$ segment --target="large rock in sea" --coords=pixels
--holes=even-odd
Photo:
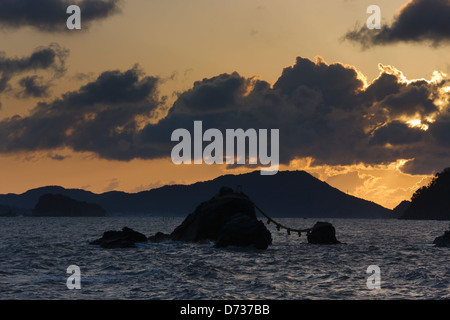
[[[331,223],[327,222],[319,222],[314,225],[312,229],[308,232],[307,237],[308,242],[312,244],[340,244],[341,242],[336,239],[335,233],[335,229]]]
[[[177,241],[196,242],[211,241],[215,242],[216,247],[236,246],[243,247],[253,247],[257,249],[266,249],[272,242],[271,232],[266,228],[263,222],[259,221],[256,217],[254,206],[247,196],[242,193],[236,193],[231,189],[226,187],[222,187],[218,195],[207,201],[200,204],[193,213],[189,214],[186,218],[170,235],[170,240]]]
[[[38,216],[48,216],[52,217],[67,216],[72,217],[101,216],[106,216],[106,211],[102,207],[97,204],[84,202],[75,200],[66,196],[59,194],[44,194],[39,198],[38,202],[34,208],[33,215]]]
[[[450,230],[444,232],[444,235],[438,237],[433,241],[433,245],[434,243],[436,247],[450,247]]]
[[[113,248],[136,248],[136,243],[142,242],[146,242],[148,240],[146,236],[142,234],[127,227],[123,227],[122,231],[108,231],[104,232],[102,238],[95,240],[88,244],[94,245],[98,245],[104,248],[110,249]]]

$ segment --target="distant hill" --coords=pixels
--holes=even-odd
[[[407,200],[404,200],[392,210],[393,212],[393,216],[394,218],[398,218],[401,217],[408,207],[410,206],[411,202]]]
[[[80,217],[93,216],[106,216],[106,211],[97,204],[89,203],[82,201],[78,201],[66,196],[58,194],[43,194],[39,199],[33,211],[33,216],[49,216],[53,217],[58,216]]]
[[[415,192],[412,197],[410,206],[405,210],[400,219],[436,220],[450,220],[450,168],[446,168],[443,172],[437,173],[428,186],[422,187]]]
[[[61,187],[52,186],[33,189],[19,195],[14,194],[0,195],[0,204],[26,207],[31,208],[35,206],[40,196],[46,193],[55,193],[64,195],[76,200],[98,204],[111,214],[139,214],[185,216],[193,211],[200,203],[209,199],[217,193],[222,186],[227,186],[234,188],[241,184],[244,193],[248,195],[256,204],[268,214],[274,217],[306,217],[377,218],[391,217],[392,211],[372,202],[348,195],[303,171],[283,171],[271,176],[262,176],[258,170],[254,172],[238,175],[225,175],[209,181],[199,182],[189,185],[171,185],[132,194],[116,191],[99,194],[77,189],[65,189]]]

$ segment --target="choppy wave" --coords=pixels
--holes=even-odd
[[[153,217],[109,217],[105,218],[0,218],[0,299],[450,299],[450,250],[446,248],[436,248],[430,244],[435,237],[441,235],[447,227],[446,222],[422,221],[334,219],[329,221],[336,227],[338,240],[347,244],[343,245],[320,246],[308,244],[305,238],[279,232],[270,225],[274,244],[264,251],[238,248],[214,249],[211,244],[197,244],[170,242],[157,244],[145,243],[133,249],[119,249],[107,250],[87,244],[92,240],[100,237],[105,230],[120,230],[125,225],[149,236],[159,231],[170,233],[182,219],[166,220]],[[69,290],[66,285],[68,265],[78,265],[81,271],[81,290]],[[366,269],[370,265],[379,265],[381,272],[381,289],[368,290]],[[312,219],[284,219],[283,224],[300,228],[312,226],[316,221]]]

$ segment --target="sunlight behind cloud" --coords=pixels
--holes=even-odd
[[[411,128],[417,127],[425,131],[427,131],[429,127],[429,125],[422,123],[423,122],[419,119],[415,119],[413,120],[407,121],[407,123]]]
[[[314,165],[312,158],[293,159],[288,169],[284,167],[281,169],[300,170],[304,170],[323,181],[338,189],[351,195],[369,200],[391,209],[395,208],[400,202],[406,199],[410,199],[413,193],[422,186],[427,184],[432,176],[424,175],[412,175],[401,172],[401,168],[409,161],[405,159],[401,159],[387,164],[379,165],[369,165],[361,163],[353,165],[339,166]]]

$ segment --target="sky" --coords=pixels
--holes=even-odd
[[[177,127],[192,130],[194,121],[202,120],[204,128],[231,129],[280,129],[280,170],[304,170],[344,192],[393,208],[403,200],[408,200],[417,188],[428,183],[433,174],[450,166],[450,99],[450,0],[391,0],[387,1],[343,0],[306,1],[302,0],[79,0],[0,0],[0,193],[20,193],[44,185],[58,185],[68,188],[81,188],[98,193],[115,190],[137,192],[169,184],[188,184],[231,173],[242,173],[256,170],[251,166],[203,165],[173,164],[170,155],[175,144],[170,135]],[[66,25],[68,5],[77,4],[81,10],[81,30],[69,30]],[[381,11],[381,29],[369,29],[365,23],[372,14],[365,12],[370,5],[377,5]]]

